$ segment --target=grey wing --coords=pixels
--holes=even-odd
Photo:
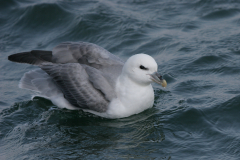
[[[8,58],[10,61],[22,63],[28,63],[34,65],[40,65],[44,63],[49,62],[61,64],[72,63],[78,63],[92,67],[102,72],[102,74],[108,81],[111,86],[114,87],[116,82],[117,77],[121,74],[122,69],[123,65],[123,61],[103,48],[97,45],[91,43],[83,42],[66,42],[62,43],[54,48],[53,51],[47,51],[35,50],[28,52],[17,53],[9,56]]]
[[[80,108],[93,110],[99,112],[105,112],[111,99],[115,96],[114,91],[110,89],[111,90],[101,88],[101,84],[102,85],[109,88],[108,83],[103,76],[101,78],[101,72],[97,72],[97,71],[88,67],[86,69],[78,63],[69,63],[65,64],[44,64],[40,66],[42,70],[48,73],[48,74],[54,81],[58,87],[63,93],[65,98],[73,105]],[[93,72],[96,75],[92,75]],[[96,78],[96,80],[92,79]]]
[[[123,65],[124,64],[122,60],[116,56],[112,54],[103,48],[97,45],[91,43],[83,42],[64,42],[66,43],[62,43],[54,48],[52,52],[52,62],[55,63],[78,63],[90,66],[97,69],[102,72],[103,75],[108,79],[111,86],[114,86],[117,78],[121,73]]]

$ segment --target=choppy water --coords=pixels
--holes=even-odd
[[[153,0],[98,0],[94,1],[56,0],[45,0],[41,1],[27,0],[0,0],[0,159],[136,159],[201,160],[205,159],[220,160],[240,160],[240,4],[240,0],[165,0],[161,1]],[[31,99],[31,92],[18,88],[18,82],[23,74],[36,67],[25,64],[18,64],[7,61],[7,56],[14,53],[35,49],[50,50],[56,45],[65,41],[85,41],[94,43],[99,45],[125,60],[131,55],[142,52],[153,56],[158,63],[160,71],[168,82],[168,87],[164,89],[154,84],[156,97],[154,107],[139,114],[123,119],[109,120],[78,111],[59,109],[49,101],[42,98]]]

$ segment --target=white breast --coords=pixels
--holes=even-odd
[[[131,115],[140,113],[148,108],[152,107],[154,100],[154,94],[153,89],[151,84],[143,86],[141,86],[138,84],[134,83],[130,80],[125,78],[126,79],[123,79],[119,78],[117,82],[116,88],[117,98],[111,101],[109,108],[106,113],[108,114],[110,118],[119,118],[126,117]]]

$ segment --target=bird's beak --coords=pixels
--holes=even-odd
[[[150,74],[151,78],[152,81],[158,84],[162,85],[162,87],[166,87],[167,85],[167,84],[166,80],[163,79],[161,75],[156,72],[152,73],[154,74]]]

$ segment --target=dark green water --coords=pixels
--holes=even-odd
[[[98,0],[94,1],[56,0],[44,1],[22,0],[0,0],[0,156],[0,160],[27,159],[143,159],[190,160],[240,160],[240,0],[234,0],[129,0]],[[153,108],[147,110],[142,113],[123,119],[109,120],[78,111],[59,109],[49,101],[42,98],[31,99],[32,93],[18,88],[18,83],[22,75],[35,67],[25,64],[18,64],[7,61],[7,56],[14,53],[35,49],[50,50],[55,46],[63,41],[85,41],[94,43],[99,45],[125,60],[131,55],[142,52],[153,56],[159,65],[159,70],[168,82],[167,89],[154,85],[156,98]]]

